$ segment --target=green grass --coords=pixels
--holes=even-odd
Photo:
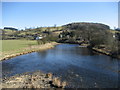
[[[46,50],[49,46],[52,47],[51,45],[43,45],[45,44],[41,45],[38,45],[37,41],[35,40],[0,40],[0,48],[1,46],[2,44],[2,50],[0,49],[0,60],[4,59],[5,58],[11,57],[11,55],[14,56],[26,53],[39,50],[44,50],[46,47]]]
[[[18,49],[21,49],[26,47],[29,47],[33,45],[37,45],[37,42],[35,40],[2,40],[2,52],[5,52],[6,51],[18,50]],[[0,41],[1,42],[1,41]],[[1,44],[1,43],[0,44]]]

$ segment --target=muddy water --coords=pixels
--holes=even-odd
[[[120,63],[120,61],[117,59],[112,58],[108,56],[104,55],[97,54],[94,52],[85,47],[79,47],[79,45],[67,44],[60,44],[62,45],[58,45],[54,48],[49,50],[38,52],[36,52],[24,55],[18,56],[14,58],[8,60],[2,61],[3,69],[2,67],[3,73],[3,77],[8,76],[13,76],[13,75],[22,73],[26,72],[30,72],[40,70],[47,73],[47,72],[51,72],[54,73],[55,76],[59,76],[60,77],[64,80],[68,82],[69,86],[67,87],[76,88],[93,88],[97,87],[106,88],[114,88],[119,86],[118,83],[118,67]]]

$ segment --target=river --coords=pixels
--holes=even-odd
[[[104,88],[115,88],[119,86],[118,83],[118,72],[120,61],[117,59],[109,57],[109,56],[98,54],[85,47],[80,47],[79,45],[71,44],[61,44],[56,46],[55,47],[55,48],[43,51],[31,53],[24,55],[18,56],[14,58],[8,60],[2,61],[2,71],[3,77],[8,76],[12,76],[16,74],[20,74],[26,72],[31,72],[39,70],[44,72],[46,73],[50,72],[57,76],[61,77],[61,79],[69,83],[68,87],[73,88],[93,88],[97,87]]]

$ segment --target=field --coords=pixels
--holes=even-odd
[[[2,40],[2,52],[9,51],[11,51],[23,48],[28,47],[33,45],[37,45],[37,42],[34,40]]]
[[[38,45],[38,44],[36,40],[2,40],[1,39],[0,44],[2,44],[2,48],[0,50],[0,55],[2,55],[0,58],[0,60],[2,60],[17,56],[24,54],[26,54],[32,52],[38,51],[41,50],[45,50],[53,47],[58,44],[54,42]]]
[[[18,30],[18,31],[7,29],[0,29],[0,31],[3,33],[0,33],[1,34],[3,35],[0,35],[0,38],[2,38],[2,40],[13,40],[14,39],[21,40],[25,39],[23,40],[35,40],[33,39],[37,36],[35,35],[39,36],[43,35],[44,36],[48,34],[49,33],[58,32],[64,29],[61,27],[40,27],[42,28],[38,28],[30,29],[31,28],[24,30]]]
[[[29,47],[37,45],[37,42],[34,40],[35,41],[31,40],[0,40],[0,45],[3,47],[0,47],[0,55],[1,55],[0,59],[2,59],[4,57],[14,54],[21,53],[26,51],[30,51],[32,49]]]

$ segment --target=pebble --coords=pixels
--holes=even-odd
[[[64,88],[66,84],[65,83],[64,81],[63,84],[57,76],[57,78],[53,78],[53,74],[52,73],[44,74],[40,72],[35,72],[31,74],[27,73],[19,75],[16,75],[12,77],[9,77],[7,80],[6,77],[3,79],[2,84],[2,88],[57,88],[55,87],[53,86],[57,86],[61,88]]]
[[[77,77],[80,75],[76,74]]]

